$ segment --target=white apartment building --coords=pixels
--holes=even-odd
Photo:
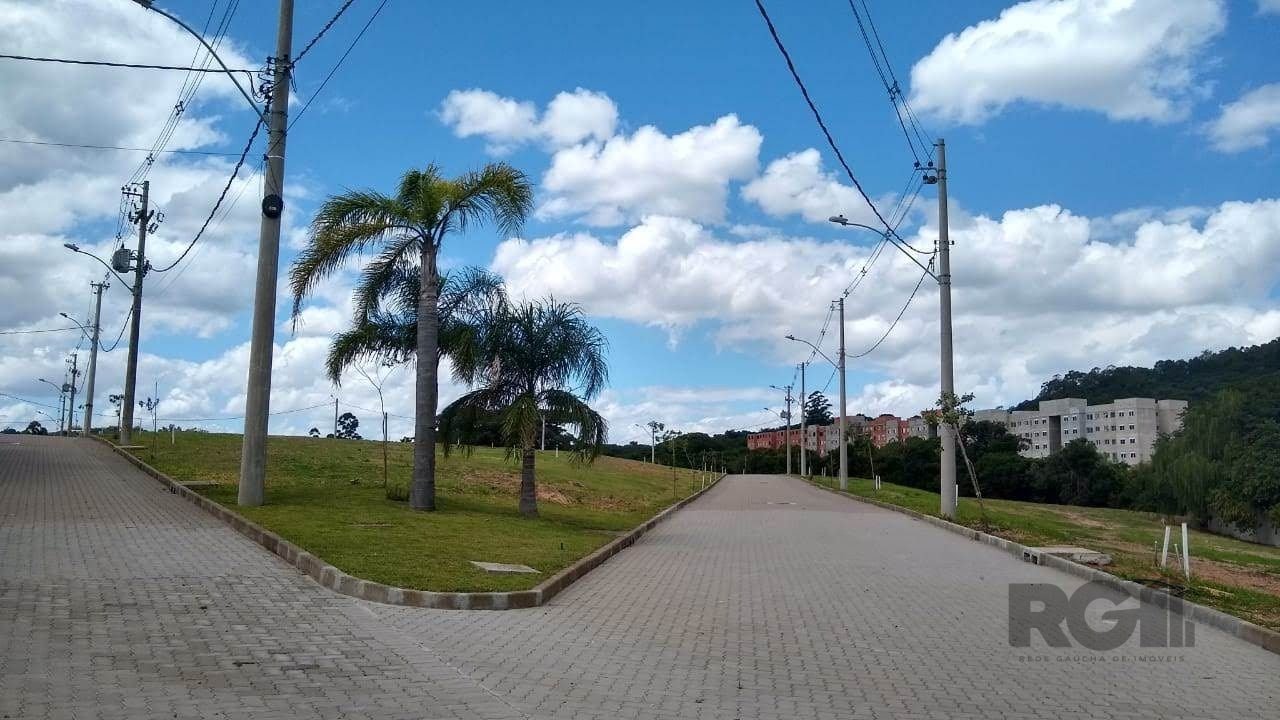
[[[1088,440],[1110,459],[1134,465],[1151,459],[1158,435],[1173,433],[1180,429],[1187,402],[1183,400],[1159,400],[1148,398],[1126,398],[1099,405],[1089,405],[1085,399],[1064,398],[1055,400],[1040,401],[1038,410],[1017,411],[985,410],[976,412],[973,419],[1000,422],[1006,426],[1010,433],[1024,439],[1027,447],[1020,453],[1026,457],[1043,458],[1061,449],[1064,444],[1080,438]]]

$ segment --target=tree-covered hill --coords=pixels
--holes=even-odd
[[[1248,347],[1234,347],[1216,352],[1206,351],[1189,360],[1166,360],[1158,362],[1151,368],[1129,366],[1094,368],[1088,372],[1074,371],[1054,377],[1043,384],[1037,397],[1017,405],[1012,409],[1035,409],[1039,400],[1070,397],[1085,398],[1092,404],[1101,404],[1125,397],[1144,397],[1182,399],[1194,401],[1208,397],[1224,387],[1249,381],[1280,369],[1280,337],[1265,344]]]

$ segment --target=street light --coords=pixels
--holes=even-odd
[[[845,376],[844,325],[843,300],[841,297],[839,318],[840,326],[840,348],[838,352],[839,362],[833,360],[828,356],[817,346],[809,341],[790,334],[784,337],[789,340],[802,343],[808,346],[837,370],[840,380],[840,412],[838,438],[839,442],[839,476],[838,481],[840,490],[847,490],[848,486],[847,419],[847,398]]]
[[[60,435],[63,432],[64,412],[63,404],[65,400],[65,394],[68,386],[64,383],[60,385],[43,378],[38,378],[39,381],[49,385],[57,391],[59,400],[59,405],[58,430]]]
[[[947,185],[946,149],[944,140],[940,138],[935,144],[937,155],[937,167],[930,162],[929,169],[924,171],[924,183],[937,186],[938,202],[938,241],[936,246],[937,272],[932,271],[933,261],[928,268],[914,257],[893,229],[888,226],[883,230],[850,221],[842,215],[830,216],[829,221],[842,226],[864,228],[878,233],[937,282],[939,287],[940,351],[940,403],[955,402],[953,359],[950,252]],[[940,488],[940,514],[945,518],[953,518],[956,513],[957,492],[956,481],[956,444],[955,429],[944,423],[940,428],[941,451]]]
[[[123,286],[133,292],[133,288],[117,271],[115,267],[94,254],[81,249],[76,245],[72,243],[64,243],[63,246],[73,252],[87,256],[97,261],[109,270]]]

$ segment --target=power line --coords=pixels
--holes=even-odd
[[[232,200],[211,226],[214,231],[229,217],[241,198],[252,183],[253,179],[260,176],[264,167],[260,162],[253,174],[248,177]],[[183,266],[162,286],[153,292],[151,296],[153,300],[164,295],[182,276],[186,269],[190,268],[205,246],[200,246],[189,257],[189,261]]]
[[[387,4],[389,0],[382,0],[368,20],[351,42],[341,56],[303,106],[290,122],[286,130],[290,130],[299,120],[346,59],[371,25]]]
[[[28,330],[14,330],[0,331],[0,335],[10,335],[31,334],[42,333],[59,332],[80,329],[77,327],[69,327],[65,328],[34,329]]]
[[[156,152],[176,154],[185,154],[215,156],[234,156],[235,153],[208,151],[175,149],[171,150],[154,150],[149,148],[77,143],[71,143],[4,138],[0,138],[0,142],[18,144],[88,149],[138,152]]]
[[[212,66],[215,52],[225,37],[226,32],[238,6],[240,0],[231,0],[226,6],[215,30],[212,42],[206,49],[204,39],[213,16],[217,8],[218,0],[213,0],[210,9],[200,33],[200,41],[193,52],[191,63],[193,67],[198,65],[202,72],[189,72],[183,81],[178,94],[178,98],[156,138],[148,155],[131,174],[127,184],[137,182],[146,177],[155,161],[155,155],[163,150],[175,134],[188,105],[194,97],[205,77],[204,71]],[[203,51],[205,55],[201,61],[200,56]],[[249,84],[252,86],[252,75]]]
[[[0,392],[0,397],[4,397],[28,404],[53,409],[58,409],[57,406],[46,404],[9,394]]]
[[[892,332],[896,327],[908,308],[921,287],[925,278],[929,276],[931,270],[927,269],[921,275],[915,287],[893,322],[881,337],[870,347],[866,350],[860,353],[852,355],[846,357],[853,359],[864,357],[875,351]],[[933,265],[933,260],[931,259],[928,267],[931,269]]]
[[[312,48],[331,28],[352,4],[355,0],[347,0],[326,23],[320,30],[292,60],[292,65],[296,65]]]
[[[792,77],[802,94],[826,140],[849,179],[880,222],[887,230],[886,237],[896,231],[881,214],[852,171],[839,148],[801,78],[790,55],[780,37],[761,0],[754,1],[777,47],[784,59]]]
[[[163,420],[171,422],[203,422],[224,421],[244,419],[244,416],[238,416],[207,418],[180,418],[164,417],[158,416],[156,421]],[[296,413],[328,406],[328,401],[311,406],[269,413],[269,415],[274,416]]]
[[[244,162],[263,124],[261,115],[256,122],[253,130],[232,172],[210,212],[199,230],[178,258],[168,265],[162,268],[154,269],[155,272],[165,272],[171,269],[181,262],[200,239],[220,207]]]
[[[123,336],[124,331],[128,326],[133,310],[132,304],[130,304],[130,308],[123,323],[115,341],[110,348],[106,348],[99,339],[99,347],[102,353],[109,353],[118,347]]]
[[[858,26],[861,37],[892,106],[901,129],[917,165],[920,165],[920,153],[925,154],[928,160],[932,161],[932,146],[922,138],[918,121],[910,111],[905,99],[902,95],[901,88],[878,32],[865,0],[859,0],[863,9],[859,12],[857,2],[848,0],[848,4]],[[906,127],[909,121],[912,126],[911,131]],[[917,141],[921,151],[917,152]],[[872,41],[874,35],[874,47]]]
[[[0,59],[5,59],[64,64],[139,69],[146,69],[193,72],[198,73],[245,73],[252,77],[255,71],[244,69],[201,68],[199,67],[115,62],[80,60],[48,57],[0,54]]]

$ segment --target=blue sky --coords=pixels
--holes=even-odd
[[[762,424],[777,401],[767,385],[785,383],[806,353],[780,338],[792,332],[815,340],[830,301],[864,264],[876,237],[823,223],[821,208],[862,218],[867,209],[833,202],[852,196],[752,3],[425,3],[392,0],[290,135],[288,153],[290,241],[281,260],[286,271],[311,210],[324,195],[348,188],[390,189],[404,170],[434,161],[453,174],[500,158],[538,181],[540,204],[560,198],[568,209],[540,210],[515,244],[484,229],[446,241],[447,263],[493,266],[521,293],[579,300],[610,337],[613,384],[602,402],[621,440],[637,434],[632,425],[655,416],[676,427],[705,430]],[[1206,347],[1266,341],[1280,332],[1273,258],[1280,256],[1277,153],[1280,13],[1272,0],[1145,2],[1041,0],[1027,3],[868,3],[896,74],[929,132],[947,138],[956,261],[958,381],[987,404],[1018,402],[1055,371],[1191,355]],[[148,314],[144,347],[171,418],[234,416],[240,412],[249,281],[255,229],[256,179],[249,175],[234,211]],[[768,4],[773,19],[855,173],[879,205],[891,207],[911,172],[911,157],[846,1]],[[4,67],[20,108],[0,117],[3,135],[76,142],[148,143],[176,94],[149,72]],[[67,238],[109,243],[122,168],[139,159],[63,152],[48,169],[13,173],[4,183],[5,247],[13,260]],[[123,0],[99,7],[104,36],[85,47],[72,42],[84,2],[63,1],[20,15],[21,3],[0,2],[0,15],[10,16],[8,44],[33,53],[96,59],[189,58],[194,45]],[[851,411],[913,413],[936,396],[936,294],[927,283],[883,348],[850,366]],[[226,161],[169,156],[154,172],[168,218],[153,257],[166,260],[190,238],[226,177]],[[287,359],[272,407],[293,408],[326,402],[329,392],[314,365],[331,325],[343,316],[345,285],[339,280],[313,303],[319,320],[292,338],[283,301],[277,342]],[[850,351],[868,345],[886,329],[919,277],[908,260],[888,254],[850,298]],[[239,101],[216,78],[205,85],[176,142],[193,149],[238,152],[251,123]],[[295,95],[308,98],[378,3],[358,0],[298,68]],[[9,341],[5,393],[41,395],[23,361],[52,375],[74,339],[33,337]],[[580,89],[616,112],[616,121],[565,142],[554,140],[548,102]],[[256,64],[273,44],[274,13],[256,5],[239,8],[229,25],[230,53]],[[41,185],[99,197],[70,203],[61,223],[23,218],[19,198]],[[104,86],[151,88],[151,114],[94,116],[92,95]],[[927,249],[936,235],[934,192],[925,187],[901,231]],[[450,97],[485,119],[502,99],[529,116],[514,124],[480,126],[444,112]],[[294,46],[309,40],[340,2],[300,2]],[[46,271],[68,288],[79,288],[96,272],[79,259],[55,253]],[[57,314],[43,301],[39,310],[4,318],[5,327],[48,327]],[[209,11],[209,1],[177,0],[163,5],[197,25]],[[114,287],[104,308],[104,328],[118,329],[126,296]],[[15,308],[28,293],[11,268],[1,288]],[[296,432],[315,420],[307,412],[272,423],[275,431]],[[349,381],[339,393],[366,407],[377,400]],[[40,92],[72,81],[88,83],[79,97]],[[0,406],[0,417],[29,415],[29,406]],[[104,359],[103,383],[117,385],[113,359]],[[68,105],[51,120],[36,110],[47,103]],[[831,373],[816,366],[809,373],[820,388]],[[687,158],[676,152],[682,133],[692,149]],[[720,141],[695,131],[715,126]]]

